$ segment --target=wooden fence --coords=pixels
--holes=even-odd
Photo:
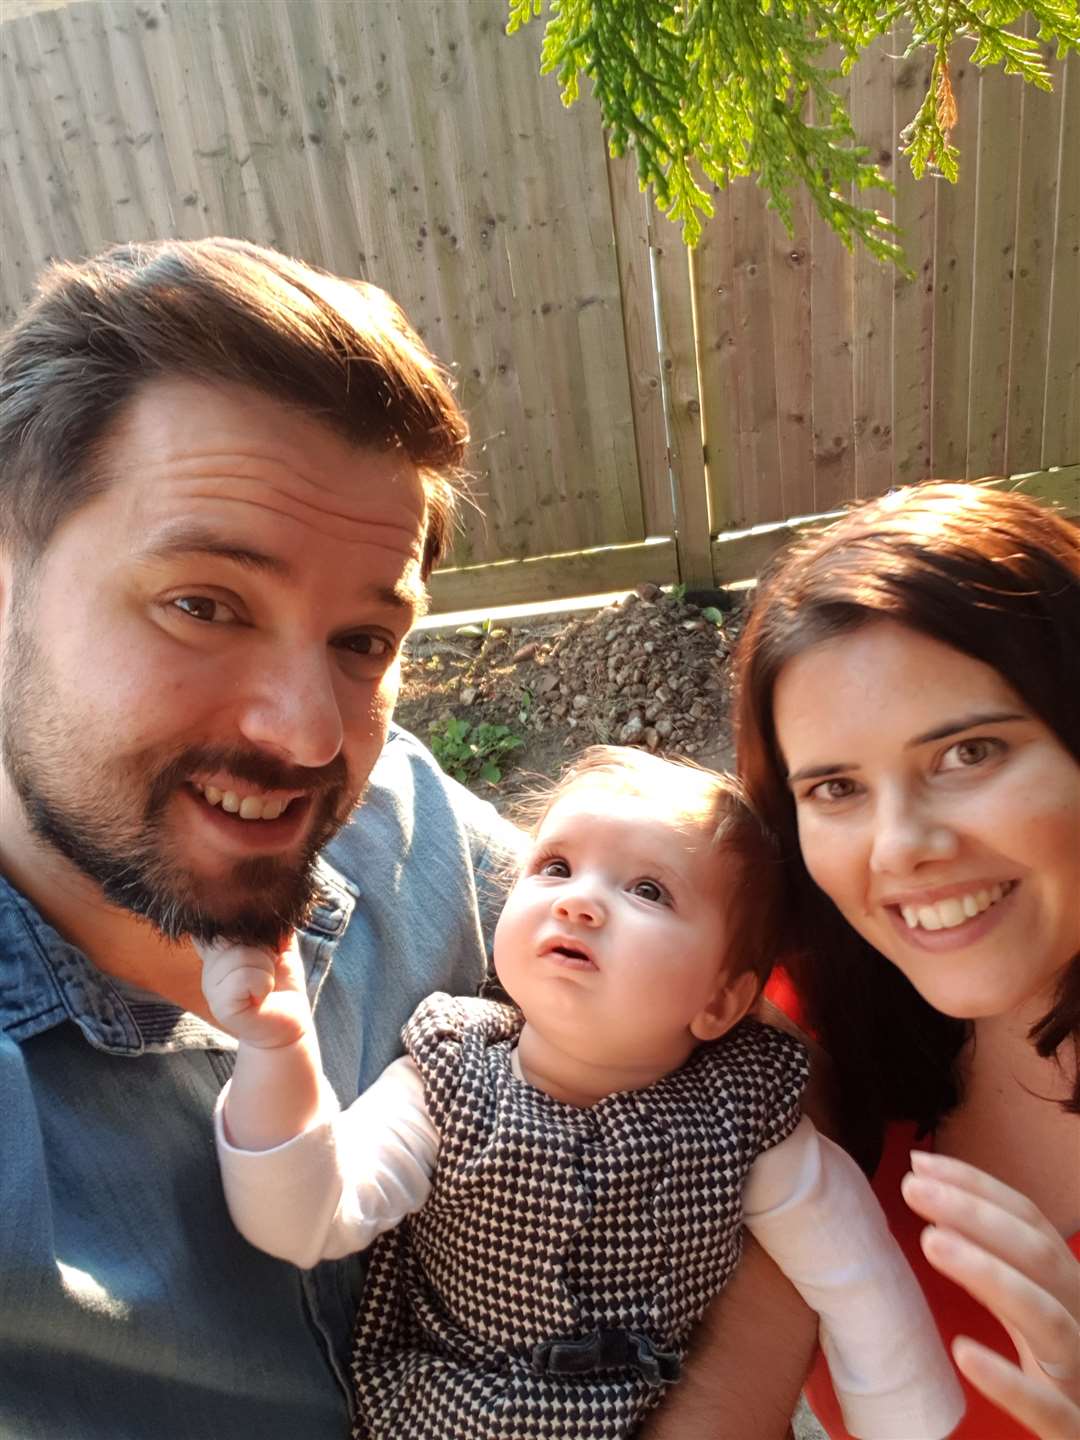
[[[85,255],[119,239],[237,233],[387,286],[454,371],[474,436],[470,460],[480,512],[467,514],[451,567],[435,579],[440,609],[617,587],[645,578],[728,579],[745,570],[775,531],[726,538],[925,476],[1037,471],[1080,463],[1080,65],[1057,65],[1052,96],[956,60],[962,182],[913,182],[895,144],[926,80],[923,59],[902,60],[899,36],[868,54],[849,80],[856,124],[898,190],[878,200],[904,228],[913,281],[847,252],[800,198],[790,237],[748,181],[725,192],[694,256],[638,192],[630,163],[609,160],[591,101],[564,111],[552,80],[537,76],[539,26],[507,40],[504,0],[263,0],[253,5],[221,0],[25,0],[0,29],[0,306],[7,322],[24,302],[48,257]]]

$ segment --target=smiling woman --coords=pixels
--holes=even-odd
[[[1080,1200],[1075,1181],[1080,1153],[1080,703],[1080,533],[1065,520],[1024,497],[968,485],[929,484],[866,504],[785,556],[761,583],[739,656],[737,734],[740,769],[753,798],[782,838],[797,915],[789,968],[807,1020],[837,1063],[850,1142],[877,1171],[876,1187],[970,1385],[968,1416],[958,1435],[985,1440],[1080,1433],[1080,1270],[1063,1237],[1080,1253]],[[845,1433],[823,1379],[812,1394],[834,1437]],[[936,1153],[914,1153],[907,1176],[907,1147],[914,1141]],[[923,1234],[911,1211],[933,1223]]]

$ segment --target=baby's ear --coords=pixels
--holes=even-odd
[[[752,972],[744,972],[720,986],[707,1006],[691,1021],[690,1029],[695,1038],[701,1041],[715,1040],[729,1031],[746,1015],[756,1000],[759,988],[757,976]]]

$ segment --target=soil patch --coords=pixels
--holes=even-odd
[[[468,786],[503,808],[540,776],[555,776],[579,750],[596,743],[639,745],[661,755],[686,756],[716,768],[730,765],[728,659],[743,616],[726,591],[698,591],[684,596],[644,583],[618,603],[576,618],[548,617],[511,623],[463,626],[453,633],[417,632],[408,641],[396,718],[438,752],[449,745],[458,757]],[[485,762],[499,772],[497,783],[478,773]]]

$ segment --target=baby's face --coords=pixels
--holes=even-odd
[[[697,1042],[691,1027],[722,986],[721,960],[725,952],[725,868],[732,862],[711,849],[703,829],[663,810],[656,796],[629,795],[601,777],[578,785],[555,802],[542,823],[500,919],[495,936],[495,962],[500,981],[521,1008],[529,1024],[580,1056],[601,1064],[655,1064],[660,1072],[680,1066]]]

